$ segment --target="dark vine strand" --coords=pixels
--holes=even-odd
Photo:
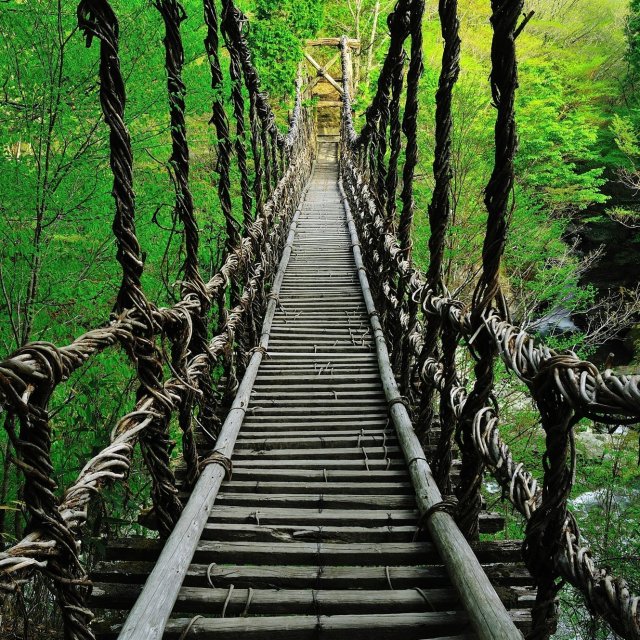
[[[478,517],[481,507],[480,489],[483,475],[483,464],[474,447],[471,432],[474,416],[490,399],[494,382],[494,361],[497,355],[496,346],[486,333],[484,327],[485,313],[497,299],[503,318],[507,313],[500,294],[499,273],[501,258],[505,247],[511,196],[515,177],[514,160],[517,149],[517,139],[515,121],[515,97],[518,84],[515,39],[515,32],[524,2],[520,0],[493,0],[491,22],[493,26],[491,88],[497,115],[495,129],[495,167],[485,191],[485,202],[488,213],[486,231],[482,254],[482,271],[473,296],[471,318],[475,330],[480,332],[472,347],[472,352],[477,360],[474,369],[476,381],[458,426],[457,435],[463,462],[459,485],[456,491],[459,501],[458,521],[464,533],[473,537],[478,537]]]
[[[401,246],[405,251],[410,263],[412,249],[411,234],[415,208],[413,189],[415,171],[418,160],[418,124],[419,102],[419,83],[424,70],[422,24],[424,12],[424,0],[413,0],[410,26],[411,48],[407,84],[407,93],[402,125],[402,130],[406,138],[405,157],[402,175],[402,187],[401,196],[402,208],[398,228],[398,235]],[[400,281],[398,298],[407,306],[408,322],[402,345],[396,348],[402,352],[402,361],[400,365],[400,375],[401,387],[406,395],[413,397],[414,393],[411,386],[412,378],[412,366],[409,341],[418,321],[418,303],[411,296],[407,295],[409,281],[405,278]]]
[[[239,236],[238,226],[233,216],[230,189],[230,173],[232,146],[228,118],[224,107],[223,96],[223,78],[219,52],[219,26],[217,13],[214,0],[203,0],[204,16],[207,31],[204,43],[209,61],[211,77],[211,85],[213,97],[211,123],[216,128],[217,146],[217,162],[216,167],[219,175],[218,186],[218,196],[226,223],[227,238],[233,238],[227,241],[229,246],[236,246]],[[236,104],[234,99],[234,115],[237,121],[243,120],[236,110]],[[239,140],[244,137],[241,130],[237,135]]]
[[[442,279],[442,269],[447,229],[451,215],[451,182],[452,178],[451,151],[453,126],[452,105],[453,91],[458,79],[460,70],[460,44],[457,0],[440,0],[439,7],[441,30],[444,42],[441,71],[436,96],[435,135],[435,148],[433,168],[435,183],[433,195],[428,210],[430,228],[429,251],[430,258],[426,277],[430,290],[444,293],[445,289]],[[443,360],[446,366],[445,375],[448,387],[456,382],[455,357],[456,336],[453,332],[443,329],[439,316],[429,316],[425,320],[424,346],[417,365],[420,370],[428,360],[435,357],[440,333],[443,343]],[[436,459],[436,477],[450,494],[449,472],[451,461],[451,438],[456,429],[456,419],[448,410],[446,401],[441,403],[440,418],[440,435]],[[433,404],[433,388],[426,382],[422,390],[418,423],[420,432],[424,437],[435,416]],[[454,349],[454,353],[448,353],[447,349]]]
[[[181,34],[181,24],[187,17],[182,5],[175,0],[155,0],[154,5],[161,15],[165,26],[165,64],[167,71],[167,90],[169,102],[172,148],[169,167],[175,190],[175,200],[174,213],[183,225],[185,242],[185,257],[182,269],[184,276],[181,292],[183,298],[193,293],[200,301],[200,312],[190,318],[191,331],[187,325],[177,328],[177,333],[171,332],[172,350],[172,360],[175,370],[186,376],[188,358],[190,354],[202,353],[206,349],[207,329],[204,319],[210,306],[204,283],[199,270],[199,229],[195,218],[193,198],[189,186],[189,152],[185,116],[185,104],[186,88],[182,78],[184,62],[184,51]],[[195,396],[191,391],[178,397],[178,409],[179,422],[182,432],[183,455],[187,469],[187,482],[191,485],[197,480],[199,461],[191,417]],[[212,389],[210,384],[203,389],[204,402],[212,402]],[[169,521],[162,526],[166,530],[166,525],[173,526]]]
[[[242,216],[244,229],[248,229],[253,217],[253,203],[250,190],[247,163],[245,116],[245,104],[242,89],[242,71],[240,55],[238,48],[235,22],[235,18],[228,3],[223,3],[222,24],[222,32],[230,57],[229,68],[232,87],[231,99],[233,104],[233,112],[236,125],[236,138],[234,146],[240,175],[240,183],[242,203]],[[227,234],[231,233],[231,227],[234,227],[233,233],[236,238],[240,235],[236,227],[234,218],[229,218],[227,222]],[[234,246],[233,239],[228,239],[229,247]]]

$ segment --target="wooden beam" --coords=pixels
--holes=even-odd
[[[324,66],[324,70],[328,72],[333,65],[338,61],[341,59],[341,53],[340,51],[330,59]]]
[[[307,40],[306,45],[310,47],[325,46],[340,46],[341,38],[330,38],[324,38],[309,40]],[[360,49],[361,45],[360,40],[356,39],[347,39],[347,46],[353,49]]]
[[[343,89],[332,77],[311,55],[306,52],[303,53],[305,57],[312,65],[318,72],[322,76],[342,95],[343,93]]]
[[[377,314],[362,257],[356,227],[343,186],[342,179],[339,178],[338,184],[351,236],[352,248],[376,346],[376,350],[384,392],[390,407],[389,412],[408,466],[412,483],[415,489],[417,506],[422,516],[430,512],[425,524],[464,606],[474,630],[480,640],[515,640],[522,637],[473,551],[450,514],[436,507],[442,503],[443,499],[405,406],[399,401],[401,397],[390,362],[385,336]]]
[[[341,108],[343,104],[341,100],[325,100],[319,99],[317,103],[317,107],[321,108],[326,107],[337,108],[335,107]]]
[[[323,68],[325,72],[328,72],[331,67],[341,58],[341,52],[339,52],[325,64]],[[313,89],[323,77],[322,75],[318,75],[311,79],[305,88],[305,90],[309,90]]]

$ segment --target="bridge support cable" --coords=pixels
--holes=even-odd
[[[515,119],[515,97],[518,84],[515,44],[515,35],[524,0],[493,0],[493,14],[491,20],[494,32],[491,53],[492,64],[491,81],[493,101],[497,111],[495,130],[495,160],[493,172],[485,192],[485,202],[488,213],[485,237],[482,252],[482,272],[473,294],[471,317],[472,329],[476,337],[470,349],[476,361],[474,368],[476,381],[463,411],[457,434],[464,463],[460,483],[456,490],[460,505],[459,524],[469,537],[478,537],[477,517],[481,507],[480,491],[483,477],[483,463],[473,444],[472,427],[474,416],[492,397],[494,382],[494,363],[498,353],[495,345],[486,332],[484,324],[486,313],[497,304],[501,316],[508,320],[508,309],[499,285],[499,270],[505,245],[508,221],[512,208],[513,187],[515,180],[514,160],[517,148],[517,139]]]
[[[460,44],[457,0],[439,0],[439,13],[444,46],[438,88],[436,94],[435,141],[433,172],[434,176],[434,190],[428,209],[430,231],[429,246],[429,265],[426,277],[430,290],[444,294],[446,290],[443,280],[443,265],[447,231],[452,211],[451,183],[453,176],[451,157],[453,125],[452,107],[453,91],[458,79],[460,70]],[[446,493],[451,494],[450,474],[452,458],[452,440],[456,429],[457,419],[449,402],[441,402],[438,416],[434,403],[434,388],[426,381],[421,392],[416,427],[421,438],[427,443],[431,441],[431,432],[437,416],[440,429],[437,452],[433,458],[434,474],[441,489]],[[444,397],[448,397],[451,389],[457,382],[455,355],[459,337],[435,315],[425,319],[424,342],[416,367],[421,371],[432,358],[436,359],[441,350],[445,381]],[[440,351],[437,347],[440,339],[443,344]]]

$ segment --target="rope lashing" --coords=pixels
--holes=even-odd
[[[268,359],[271,357],[266,347],[259,345],[255,347],[254,347],[247,352],[250,356],[256,353],[261,353],[264,357]]]
[[[415,542],[422,531],[423,531],[429,520],[435,513],[442,512],[446,513],[455,518],[457,514],[458,502],[453,496],[445,496],[442,501],[434,504],[421,515],[418,521],[416,529],[414,533],[413,540]]]
[[[185,640],[195,623],[202,619],[204,619],[204,615],[194,615],[185,626],[180,636],[179,635],[179,640]]]
[[[408,412],[411,407],[409,400],[404,396],[397,396],[387,401],[388,411],[388,416],[391,416],[392,410],[394,406],[399,405],[403,405]]]
[[[201,460],[201,467],[203,468],[211,464],[216,464],[222,466],[225,472],[225,476],[227,480],[232,480],[233,466],[231,459],[220,452],[214,451]]]
[[[227,608],[231,599],[234,589],[235,588],[233,584],[230,584],[228,589],[228,593],[225,599],[221,613],[221,618],[225,618],[226,614]]]

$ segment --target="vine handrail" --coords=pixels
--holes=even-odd
[[[392,154],[386,161],[387,141],[392,145],[398,110],[388,110],[394,94],[394,63],[408,38],[412,39],[413,68],[420,63],[419,36],[407,27],[423,9],[421,1],[399,0],[389,19],[390,45],[361,134],[356,133],[347,85],[348,49],[342,41],[344,93],[342,111],[340,172],[362,244],[364,259],[386,334],[401,333],[406,339],[393,342],[396,373],[413,405],[416,430],[426,439],[437,415],[432,392],[439,393],[440,433],[436,456],[432,462],[443,493],[450,493],[451,446],[454,433],[462,454],[461,478],[456,488],[459,526],[471,537],[477,536],[481,481],[486,467],[527,522],[524,558],[538,585],[531,638],[548,638],[556,626],[558,578],[568,581],[582,593],[590,609],[607,621],[624,638],[640,639],[640,598],[631,594],[625,581],[598,567],[581,539],[577,523],[567,508],[575,460],[573,426],[580,417],[613,424],[630,424],[640,422],[640,375],[618,375],[609,370],[601,371],[572,352],[555,351],[512,323],[496,279],[504,242],[514,174],[513,160],[517,146],[514,105],[517,77],[515,42],[525,23],[517,27],[522,1],[493,0],[492,89],[497,112],[495,169],[485,199],[489,212],[483,267],[471,308],[449,295],[441,277],[441,257],[451,209],[451,95],[459,74],[460,39],[456,0],[440,0],[439,9],[444,42],[443,61],[437,97],[436,125],[435,186],[429,212],[431,230],[429,270],[425,276],[412,266],[410,245],[395,232],[395,221],[385,203],[396,198],[395,180],[388,180],[387,171],[396,171]],[[524,382],[539,406],[547,440],[544,481],[540,483],[514,459],[498,430],[498,410],[491,404],[494,357],[501,357],[508,371]],[[476,362],[476,383],[470,390],[460,382],[456,369],[456,353],[463,343]],[[406,150],[415,148],[416,131],[404,126]],[[416,324],[414,305],[419,305],[421,316]],[[409,361],[409,376],[401,363]]]

